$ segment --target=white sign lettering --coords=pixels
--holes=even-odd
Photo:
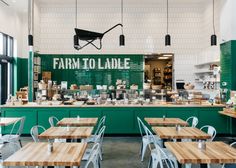
[[[130,69],[130,58],[53,58],[53,69],[115,69],[113,70],[118,69],[120,70],[125,69]]]

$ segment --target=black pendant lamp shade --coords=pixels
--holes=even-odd
[[[216,46],[217,44],[217,37],[215,33],[215,21],[214,23],[215,15],[215,0],[213,0],[213,29],[214,33],[215,34],[211,35],[211,46]]]
[[[125,46],[125,37],[122,33],[122,36],[121,34],[119,38],[120,46]]]
[[[216,46],[217,44],[217,36],[215,34],[211,36],[211,46]]]
[[[171,46],[171,37],[168,33],[165,37],[165,46]]]

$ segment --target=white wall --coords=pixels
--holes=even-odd
[[[25,33],[25,29],[27,32],[27,23],[26,19],[27,17],[22,13],[20,13],[7,6],[6,6],[1,3],[0,4],[0,31],[13,37],[17,40],[17,56],[22,57],[27,57],[27,33]]]
[[[70,1],[66,4],[58,3],[53,4],[43,3],[41,5],[41,20],[40,49],[40,53],[49,54],[102,54],[106,53],[113,54],[137,54],[156,53],[171,52],[175,53],[176,79],[184,79],[187,81],[194,81],[193,73],[194,69],[193,65],[196,63],[196,53],[200,52],[202,48],[201,30],[202,20],[202,7],[201,3],[188,3],[188,1],[181,2],[176,0],[170,0],[170,33],[172,37],[172,47],[164,47],[164,39],[166,32],[166,4],[162,0],[150,1],[150,4],[146,1],[128,0],[124,2],[124,32],[126,39],[126,43],[125,47],[119,47],[119,41],[118,39],[121,32],[120,27],[105,35],[103,41],[103,49],[99,51],[94,48],[89,46],[78,52],[73,47],[73,39],[75,23],[75,16],[74,1]],[[119,2],[102,0],[98,3],[92,3],[93,0],[84,1],[78,0],[79,7],[78,10],[78,27],[82,29],[86,29],[103,32],[112,26],[120,22],[120,7]]]

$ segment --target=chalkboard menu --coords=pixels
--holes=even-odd
[[[144,58],[143,55],[51,55],[41,54],[41,71],[50,71],[52,74],[52,79],[59,83],[62,81],[68,81],[68,85],[74,84],[81,85],[87,85],[85,84],[93,85],[95,89],[97,85],[106,85],[110,86],[111,85],[115,86],[116,80],[119,79],[127,81],[127,88],[133,84],[137,84],[141,90],[143,86]]]

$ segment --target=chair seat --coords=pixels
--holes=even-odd
[[[19,135],[13,135],[7,134],[3,136],[2,136],[0,140],[2,142],[8,142],[19,141],[20,137]]]
[[[55,139],[54,142],[66,142],[66,139]]]
[[[148,143],[149,142],[150,143],[154,143],[154,141],[152,137],[148,137],[148,135],[146,135],[142,137],[142,141]],[[155,135],[156,141],[160,147],[163,147],[163,140],[160,138],[156,136]]]

